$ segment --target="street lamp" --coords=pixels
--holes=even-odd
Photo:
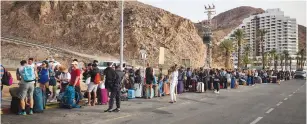
[[[123,29],[124,24],[123,26],[124,19],[123,16],[124,18],[124,0],[122,0],[121,3],[121,23],[120,38],[120,69],[123,70],[124,70],[123,67],[123,44],[124,36],[123,33],[124,35]]]
[[[140,51],[141,57],[141,58],[143,61],[143,74],[145,78],[145,70],[146,64],[145,66],[145,61],[147,57],[147,53],[145,49],[142,47]]]

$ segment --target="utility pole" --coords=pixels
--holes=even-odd
[[[121,3],[121,23],[120,38],[120,69],[123,70],[124,70],[123,67],[123,43],[124,37],[123,32],[124,34],[123,29],[124,24],[123,26],[124,16],[124,0],[122,0]]]
[[[203,41],[205,45],[206,43],[207,47],[207,61],[206,59],[207,64],[206,64],[210,69],[212,65],[211,66],[212,58],[212,38],[211,25],[212,27],[211,23],[212,15],[216,14],[215,7],[216,6],[212,4],[212,6],[208,5],[207,7],[205,4],[205,12],[203,13],[207,13],[208,19],[206,24],[202,23],[203,29],[204,29],[203,32],[204,36],[203,37]]]

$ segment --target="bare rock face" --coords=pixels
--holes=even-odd
[[[34,40],[40,43],[57,47],[69,49],[75,51],[81,51],[88,54],[98,55],[107,53],[115,56],[119,56],[120,32],[120,2],[113,1],[77,2],[50,1],[45,2],[1,2],[2,7],[1,20],[2,27],[1,31],[3,36],[19,37]],[[205,46],[203,45],[201,37],[197,34],[197,30],[192,22],[188,20],[160,9],[138,2],[125,2],[124,17],[124,56],[127,61],[133,59],[139,59],[139,49],[144,45],[148,53],[148,62],[155,65],[158,64],[159,47],[166,47],[165,60],[165,64],[171,65],[176,63],[180,65],[182,59],[191,59],[193,67],[198,67],[203,65],[204,61]]]
[[[306,27],[302,25],[298,25],[298,39],[299,43],[298,47],[299,45],[299,50],[304,49],[306,50]]]

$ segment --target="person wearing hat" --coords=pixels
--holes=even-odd
[[[67,68],[64,66],[60,66],[59,69],[61,73],[59,77],[60,85],[60,93],[64,92],[65,89],[69,83],[71,79],[71,77],[70,73],[69,73]]]
[[[70,86],[74,86],[76,91],[76,93],[77,91],[82,98],[80,84],[81,71],[78,66],[78,62],[77,61],[73,61],[71,64],[72,68],[70,75],[71,73],[71,79],[69,84]]]

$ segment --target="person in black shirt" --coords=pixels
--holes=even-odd
[[[115,71],[115,81],[113,82],[112,83],[109,88],[111,92],[109,104],[109,108],[103,112],[119,112],[120,110],[120,105],[121,87],[125,73],[124,72],[120,70],[120,66],[116,66],[114,73]],[[116,104],[117,108],[113,110],[112,111],[114,101],[114,97],[116,100]]]
[[[112,67],[112,63],[110,62],[108,62],[107,65],[108,67],[104,70],[103,74],[105,75],[105,88],[109,90],[107,91],[110,91],[110,87],[111,88],[114,81],[116,77],[115,71]]]
[[[150,98],[151,94],[151,90],[153,81],[154,79],[153,70],[152,66],[151,68],[148,62],[147,64],[146,73],[145,78],[146,76],[146,94],[149,95],[145,97],[147,98]]]

